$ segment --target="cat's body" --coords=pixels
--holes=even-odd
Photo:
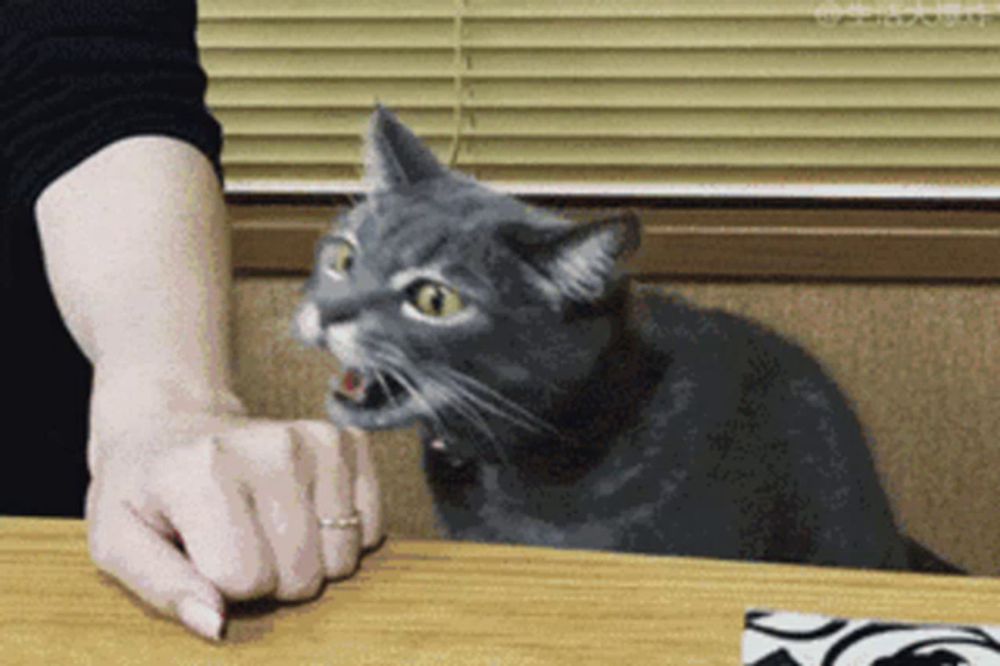
[[[425,436],[425,466],[438,513],[450,536],[462,539],[747,559],[796,561],[869,567],[906,567],[906,551],[877,478],[861,428],[839,391],[817,364],[800,349],[752,322],[718,311],[704,310],[651,289],[634,289],[621,309],[624,323],[590,378],[548,417],[561,435],[514,436],[503,444],[505,460],[484,461],[458,434],[435,442],[436,432]]]
[[[616,261],[638,245],[638,223],[629,217],[580,225],[536,209],[445,169],[394,116],[380,108],[373,118],[368,169],[375,186],[371,197],[348,213],[322,242],[296,325],[301,340],[335,352],[344,366],[326,403],[333,422],[372,430],[419,424],[424,432],[426,473],[442,525],[454,538],[597,549],[906,569],[907,542],[896,528],[860,425],[832,379],[803,350],[753,322],[631,285]]]

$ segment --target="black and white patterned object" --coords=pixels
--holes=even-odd
[[[919,624],[866,620],[850,620],[798,613],[751,610],[746,613],[742,645],[742,661],[745,666],[1000,666],[1000,627]]]

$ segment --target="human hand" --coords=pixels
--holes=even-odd
[[[134,404],[124,413],[121,405],[135,399],[104,398],[97,392],[92,403],[90,458],[93,480],[88,492],[86,513],[91,554],[97,566],[156,609],[181,621],[187,628],[208,639],[219,640],[225,629],[225,602],[267,597],[283,600],[305,600],[318,594],[325,580],[347,577],[356,569],[363,549],[375,547],[383,536],[379,489],[368,440],[361,432],[341,433],[328,423],[316,421],[285,422],[246,418],[239,407],[183,409],[172,399],[162,401],[168,408],[145,409]],[[320,526],[320,519],[349,519],[340,526]]]

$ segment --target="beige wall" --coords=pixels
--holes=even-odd
[[[983,286],[739,283],[667,285],[696,301],[751,315],[797,339],[823,360],[851,396],[873,437],[876,454],[901,523],[915,536],[937,552],[976,573],[1000,574],[1000,286]],[[290,336],[290,317],[298,297],[299,278],[240,278],[236,286],[235,330],[239,388],[255,414],[290,418],[322,415],[322,401],[331,361],[319,352],[300,349]],[[390,533],[403,536],[435,536],[429,497],[423,485],[416,442],[410,431],[376,436],[378,460],[385,491]]]

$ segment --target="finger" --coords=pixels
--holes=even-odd
[[[239,483],[243,471],[240,460],[231,449],[236,444],[211,437],[179,452],[161,467],[161,472],[152,482],[150,503],[163,514],[181,537],[188,555],[195,568],[230,600],[246,600],[270,595],[277,587],[277,575],[267,538],[253,512],[250,495]]]
[[[313,489],[313,501],[317,518],[333,519],[348,518],[355,514],[353,495],[353,481],[344,443],[338,431],[331,425],[317,421],[299,422],[298,429],[312,448],[315,463]],[[327,526],[320,528],[321,550],[327,579],[349,576],[356,569],[361,547],[361,530],[356,526],[341,527]]]
[[[384,537],[384,518],[380,488],[370,437],[363,431],[352,429],[348,431],[351,438],[355,453],[354,504],[362,520],[362,548],[369,549],[376,547]]]
[[[132,508],[120,503],[88,509],[89,542],[91,555],[97,567],[119,581],[141,599],[164,614],[177,618],[188,629],[209,640],[221,640],[225,627],[225,608],[222,596],[209,580],[202,576],[174,545],[169,535],[150,526]]]
[[[325,575],[316,514],[308,489],[313,477],[313,463],[311,450],[290,427],[255,429],[245,435],[243,455],[250,461],[253,471],[251,487],[258,520],[270,547],[277,575],[277,585],[274,596],[281,600],[303,600],[315,596],[321,588]]]

